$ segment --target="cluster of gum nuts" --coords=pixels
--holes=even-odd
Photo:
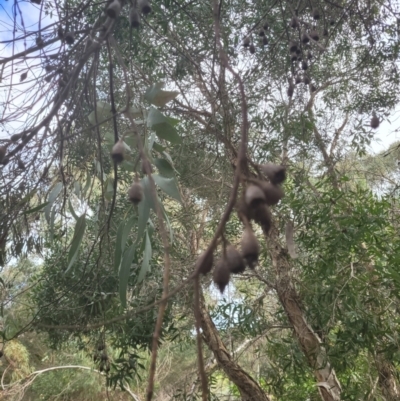
[[[143,199],[143,188],[137,176],[133,182],[128,191],[128,197],[131,202],[136,205]],[[125,157],[125,150],[124,143],[122,139],[118,140],[112,148],[111,154],[112,160],[117,164],[121,164]],[[144,174],[151,170],[151,166],[149,162],[142,160],[142,170]]]
[[[284,166],[267,163],[259,166],[261,171],[269,180],[261,179],[252,179],[248,186],[244,190],[242,199],[238,207],[238,214],[245,226],[242,236],[239,252],[232,244],[226,246],[220,259],[216,262],[213,274],[213,281],[222,293],[229,282],[231,274],[238,274],[243,272],[247,265],[250,269],[254,269],[257,264],[260,250],[260,246],[250,224],[251,219],[260,225],[265,235],[267,235],[271,227],[272,221],[271,213],[269,207],[277,204],[284,195],[284,192],[280,185],[286,179],[286,171]],[[214,258],[212,252],[206,251],[198,257],[195,267],[195,271],[204,275],[212,271]]]
[[[135,0],[131,4],[129,15],[129,19],[130,25],[134,28],[139,28],[141,19],[140,14],[141,12],[145,15],[149,14],[152,10],[151,4],[149,0],[139,0],[138,2]],[[108,16],[113,19],[117,18],[119,16],[122,6],[120,0],[113,0],[109,2],[109,3],[105,11]]]
[[[97,346],[97,350],[94,354],[93,356],[93,360],[94,362],[99,364],[99,371],[101,372],[105,371],[107,373],[110,371],[111,367],[109,359],[107,354],[105,350],[105,345],[103,342],[99,342]]]

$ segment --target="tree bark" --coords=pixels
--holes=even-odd
[[[393,366],[385,358],[382,354],[378,354],[375,358],[375,363],[377,368],[378,374],[378,382],[386,401],[400,401],[400,393],[397,381],[394,375]]]
[[[236,385],[241,395],[242,401],[271,401],[267,394],[263,391],[259,385],[248,373],[243,370],[237,362],[232,359],[230,354],[223,343],[215,326],[206,308],[203,295],[200,293],[200,304],[201,326],[203,333],[203,337],[204,341],[212,352],[220,367],[231,381]]]
[[[301,307],[300,300],[290,274],[290,265],[288,252],[279,244],[276,231],[273,229],[268,239],[270,246],[270,252],[272,263],[276,273],[276,288],[279,299],[294,330],[299,343],[307,359],[309,366],[313,369],[320,395],[324,401],[340,401],[341,395],[341,387],[334,370],[329,363],[326,352],[318,335],[313,330],[308,323]]]

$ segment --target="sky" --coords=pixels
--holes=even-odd
[[[40,15],[40,7],[28,1],[18,1],[18,8],[14,8],[15,0],[0,0],[0,60],[4,57],[8,57],[15,53],[21,52],[35,44],[36,37]],[[13,68],[12,81],[15,86],[11,94],[11,98],[17,96],[16,100],[11,102],[17,110],[23,105],[25,96],[31,96],[28,91],[35,88],[35,81],[33,81],[34,76],[43,75],[43,65],[32,67],[36,60],[28,58],[22,62],[15,64]],[[0,71],[2,74],[2,80],[0,83],[0,119],[3,118],[3,106],[7,97],[9,96],[9,90],[11,67],[11,63],[7,63],[5,69]],[[24,45],[24,40],[17,40],[13,48],[13,43],[6,43],[13,38],[14,21],[13,14],[17,10],[17,20],[15,36],[18,38],[28,33],[33,33],[33,35],[29,36]],[[19,130],[24,126],[25,120],[7,122],[7,128],[11,130]],[[43,12],[41,18],[41,28],[55,22],[55,17],[52,19]],[[38,100],[33,108],[26,113],[27,117],[29,115],[33,116],[42,104],[43,100]],[[21,83],[20,76],[22,72],[28,72],[28,79]],[[0,139],[8,136],[5,132],[1,132],[3,127],[0,123]],[[30,55],[36,55],[39,53],[34,53]]]
[[[374,153],[378,153],[388,148],[391,143],[400,140],[400,105],[398,105],[387,121],[382,121],[380,127],[375,131],[375,135],[371,144],[368,148],[369,152]],[[12,48],[10,44],[5,44],[1,42],[12,38],[13,18],[12,19],[14,0],[0,0],[0,59],[11,54]],[[36,32],[40,15],[40,6],[34,4],[29,1],[22,1],[18,0],[18,4],[22,14],[23,20],[26,30]],[[5,79],[0,85],[0,113],[2,113],[2,104],[4,101],[5,88],[7,84]],[[54,16],[52,21],[48,16],[42,15],[42,27],[56,21]],[[22,41],[17,46],[17,52],[24,49]],[[13,128],[18,128],[17,123],[12,124]],[[0,130],[0,139],[5,137]],[[18,23],[20,23],[21,18],[18,16]],[[18,90],[22,90],[22,85],[20,85]],[[21,29],[18,34],[22,34]]]

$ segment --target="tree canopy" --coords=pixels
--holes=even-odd
[[[399,103],[400,5],[386,0],[307,1],[137,0],[77,1],[9,0],[0,11],[1,30],[0,85],[0,172],[1,400],[49,400],[150,399],[271,401],[276,400],[400,400],[400,291],[399,144],[392,137],[384,152],[375,152],[369,145],[388,126]]]

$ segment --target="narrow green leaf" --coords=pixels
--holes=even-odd
[[[61,182],[58,182],[53,188],[50,193],[48,199],[48,203],[46,207],[45,208],[45,215],[48,222],[49,222],[50,218],[50,214],[52,206],[54,202],[58,196],[62,189],[63,185]]]
[[[50,241],[53,241],[54,235],[54,226],[55,220],[56,210],[54,207],[51,212],[50,222],[49,226],[50,226],[49,234],[50,232]]]
[[[166,212],[163,204],[160,202],[161,211],[162,211],[164,219],[165,219],[170,235],[170,242],[172,245],[173,241],[173,231],[172,227],[170,223],[170,221]]]
[[[119,275],[119,289],[121,304],[124,309],[126,307],[127,295],[127,289],[130,273],[131,266],[135,255],[136,245],[132,244],[130,248],[124,253],[120,268]]]
[[[83,190],[83,196],[87,195],[86,194],[86,193],[90,187],[92,182],[91,177],[89,170],[87,170],[86,175],[86,182],[85,186]]]
[[[146,238],[142,264],[138,277],[138,282],[140,283],[144,278],[147,272],[149,272],[150,268],[150,264],[149,264],[152,254],[152,249],[150,239],[148,234],[146,231]]]
[[[81,192],[81,185],[78,181],[74,181],[74,192],[77,197],[80,198]]]
[[[113,186],[114,180],[112,176],[108,177],[107,178],[105,186],[106,187],[105,196],[106,200],[111,201],[111,200],[113,197],[114,192],[114,188]]]
[[[96,105],[97,113],[97,123],[96,120],[96,115],[95,111],[93,111],[88,115],[88,119],[91,124],[93,125],[100,124],[112,116],[111,109],[111,105],[105,102],[99,101],[98,101]]]
[[[151,208],[155,211],[156,211],[156,202],[155,204],[156,198],[155,200],[153,192],[151,189],[151,185],[148,177],[146,175],[142,180],[141,182],[142,184],[144,195],[149,206]],[[143,202],[142,200],[141,204]]]
[[[122,221],[119,226],[117,230],[116,241],[115,245],[114,258],[114,266],[116,270],[119,268],[121,260],[122,253],[122,238],[125,226],[125,222],[123,221]]]
[[[154,163],[162,176],[169,178],[175,177],[174,176],[174,170],[171,164],[166,159],[162,158],[156,158],[155,160],[154,158]]]
[[[67,268],[65,272],[66,274],[75,262],[79,252],[79,250],[85,230],[86,226],[86,217],[84,213],[83,215],[79,217],[76,223],[74,233],[73,239],[72,239],[68,256],[68,261],[69,263]]]
[[[126,223],[122,234],[122,239],[121,248],[122,252],[124,251],[127,240],[132,228],[134,225],[136,221],[136,219],[135,217],[131,217]]]
[[[156,184],[168,195],[177,200],[181,203],[181,198],[177,185],[175,178],[166,178],[156,174],[153,174],[152,176]]]
[[[73,206],[72,206],[70,198],[69,197],[68,202],[69,209],[72,215],[76,221],[77,221],[79,217],[77,215],[74,210]]]
[[[46,202],[44,203],[39,205],[35,207],[34,208],[24,212],[24,214],[31,214],[41,210],[42,209],[48,205],[48,202]]]
[[[138,211],[139,216],[138,219],[138,228],[136,244],[139,244],[142,239],[144,233],[146,228],[147,222],[149,218],[150,214],[150,206],[145,196],[144,197],[140,203],[139,202]]]

